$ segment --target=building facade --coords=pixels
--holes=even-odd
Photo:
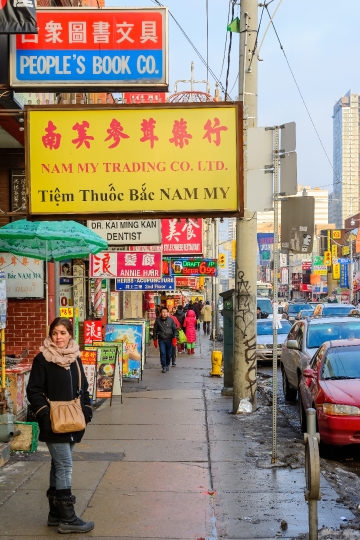
[[[359,142],[360,94],[353,94],[350,89],[346,95],[340,98],[335,104],[333,114],[333,192],[329,200],[329,212],[330,222],[334,222],[338,228],[342,228],[346,219],[350,216],[359,212],[359,187],[360,189]]]

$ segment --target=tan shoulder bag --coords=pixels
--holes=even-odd
[[[70,401],[51,401],[47,398],[50,408],[50,412],[51,428],[54,433],[66,433],[80,431],[84,430],[86,426],[86,423],[81,404],[81,396]],[[81,390],[81,372],[77,359],[76,362],[79,374],[79,390]]]

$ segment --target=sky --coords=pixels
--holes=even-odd
[[[294,75],[321,140],[332,164],[332,116],[334,103],[350,89],[355,93],[360,93],[360,71],[357,66],[360,37],[358,26],[360,18],[360,0],[296,0],[283,0],[273,21]],[[324,186],[332,192],[332,168],[319,141],[305,108],[273,30],[271,27],[267,33],[260,53],[258,99],[258,126],[269,126],[295,120],[297,127],[298,184],[316,187]],[[229,35],[226,31],[229,6],[229,0],[208,0],[209,56],[209,66],[225,87],[228,52],[226,48],[225,62],[222,70],[226,33],[229,41]],[[174,90],[174,81],[181,79],[189,79],[191,62],[195,62],[195,79],[207,79],[207,70],[170,16],[169,19],[169,61],[170,91]],[[206,59],[207,41],[206,0],[163,0],[163,4],[168,6],[170,11],[202,55]],[[233,34],[229,76],[229,89],[233,88],[238,72],[239,34]],[[154,7],[155,3],[150,0],[126,0],[106,0],[106,6]],[[261,41],[269,19],[265,10],[259,34]],[[270,14],[274,11],[280,0],[273,0],[269,5]],[[237,82],[230,96],[235,99],[238,93]],[[212,95],[215,89],[215,82],[209,74]],[[235,16],[239,14],[238,4],[235,8]],[[185,90],[187,85],[180,85],[179,90]],[[205,90],[204,85],[199,85],[199,90]]]

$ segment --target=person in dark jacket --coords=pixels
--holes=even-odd
[[[34,359],[27,388],[27,397],[38,421],[40,430],[39,440],[46,443],[51,456],[50,481],[50,486],[47,492],[50,510],[48,517],[48,526],[58,526],[58,533],[86,533],[94,528],[94,522],[85,522],[75,514],[74,505],[76,500],[71,491],[72,463],[72,452],[75,444],[80,442],[84,434],[84,430],[71,433],[54,433],[51,426],[49,401],[70,401],[79,396],[86,423],[90,422],[92,417],[87,381],[79,355],[79,346],[73,338],[73,328],[71,322],[66,318],[57,317],[50,326],[49,335],[44,341],[39,353]],[[78,365],[81,373],[81,388],[79,388],[79,376]]]
[[[185,313],[184,313],[182,305],[180,305],[182,304],[178,305],[175,315],[180,324],[180,328],[184,331],[185,331],[184,325],[183,325],[185,317]],[[178,346],[178,351],[179,353],[184,352],[185,346],[185,344],[183,343],[178,343],[177,348]]]
[[[169,371],[169,367],[172,359],[172,347],[177,345],[178,330],[173,319],[169,316],[167,308],[163,307],[160,312],[160,316],[155,321],[153,331],[154,346],[160,348],[160,358],[162,369],[162,373]]]

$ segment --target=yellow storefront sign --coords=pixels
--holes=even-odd
[[[239,162],[240,150],[238,131],[239,108],[237,104],[210,104],[193,106],[163,105],[137,107],[127,106],[115,108],[27,109],[27,177],[29,189],[31,214],[98,214],[111,212],[125,214],[149,212],[166,213],[170,211],[198,213],[221,212],[235,213],[239,208],[240,166]]]
[[[334,280],[339,280],[340,278],[340,265],[339,263],[332,265],[332,276]]]
[[[332,230],[332,238],[335,239],[341,239],[341,230]]]
[[[338,256],[338,248],[337,244],[333,244],[332,246],[331,253],[332,251],[332,256],[333,258],[337,258]]]

